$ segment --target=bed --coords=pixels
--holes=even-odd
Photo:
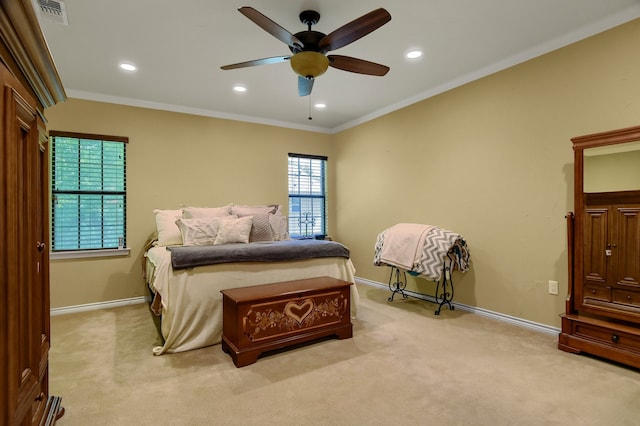
[[[159,328],[164,344],[152,348],[155,355],[186,351],[220,343],[222,335],[222,290],[232,288],[325,276],[355,283],[355,270],[346,247],[336,242],[316,240],[290,240],[286,232],[285,217],[280,215],[277,208],[265,211],[265,206],[230,206],[222,208],[200,208],[199,214],[219,215],[193,217],[194,209],[155,210],[157,233],[145,248],[144,261],[144,276],[152,295],[151,311],[161,317]],[[245,236],[239,241],[229,235],[219,238],[230,223],[237,227],[243,217],[244,223]],[[351,289],[351,317],[356,316],[359,298],[355,284]],[[261,226],[272,230],[265,236],[259,236]],[[197,224],[190,231],[185,225]],[[251,221],[250,232],[245,227]],[[184,260],[193,254],[192,261]],[[202,219],[193,222],[188,219]],[[171,227],[177,223],[177,230]]]

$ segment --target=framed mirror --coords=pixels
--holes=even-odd
[[[584,149],[583,193],[588,193],[622,191],[640,190],[640,141],[596,147]]]

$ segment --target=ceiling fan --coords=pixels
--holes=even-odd
[[[343,55],[327,55],[327,52],[341,48],[361,38],[377,29],[391,20],[391,16],[387,10],[380,8],[366,14],[346,24],[327,35],[310,29],[320,20],[320,14],[312,10],[303,11],[299,15],[300,21],[307,26],[307,30],[292,34],[281,26],[251,7],[240,7],[238,11],[279,40],[287,44],[292,53],[291,55],[271,57],[222,66],[221,69],[226,70],[290,61],[292,69],[298,74],[298,90],[299,96],[307,96],[311,93],[315,78],[323,74],[329,66],[342,70],[366,75],[383,76],[389,71],[389,67],[365,60]]]

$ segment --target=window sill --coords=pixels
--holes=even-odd
[[[130,256],[130,248],[122,248],[120,249],[113,249],[91,250],[68,251],[54,252],[50,253],[50,260],[72,259],[83,258],[112,257]]]

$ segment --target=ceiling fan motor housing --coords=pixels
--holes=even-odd
[[[297,74],[305,78],[310,79],[317,77],[325,73],[329,65],[329,60],[325,54],[325,52],[321,52],[319,45],[320,41],[325,37],[325,34],[320,32],[311,30],[311,26],[317,23],[320,19],[320,15],[317,11],[308,10],[300,13],[300,21],[308,26],[308,30],[299,32],[293,35],[301,41],[304,47],[300,48],[298,46],[289,49],[294,53],[290,60],[291,67]]]

